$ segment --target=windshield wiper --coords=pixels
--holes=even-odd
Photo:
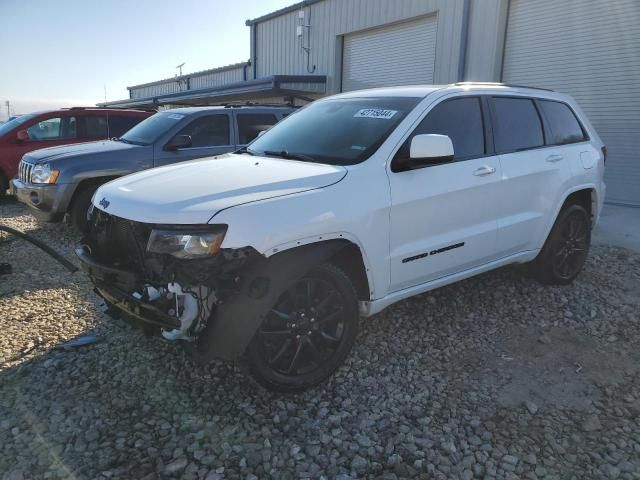
[[[317,162],[313,157],[303,154],[297,153],[291,153],[286,150],[278,151],[271,151],[267,150],[263,152],[264,155],[271,156],[279,157],[285,159],[299,160],[303,161],[312,162]]]
[[[254,156],[257,154],[246,146],[239,149],[232,153],[237,154],[246,153],[252,156]]]

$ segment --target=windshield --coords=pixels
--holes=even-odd
[[[36,116],[38,114],[34,113],[32,114],[22,115],[6,122],[0,125],[0,136],[4,135],[23,123]]]
[[[247,150],[250,154],[273,155],[335,165],[350,165],[362,162],[368,158],[377,150],[399,123],[419,102],[420,98],[404,97],[384,97],[380,98],[350,98],[321,101],[312,104],[288,117],[251,143]]]
[[[183,119],[185,115],[173,112],[160,112],[146,119],[135,126],[119,138],[125,142],[140,145],[148,145],[152,144],[161,136],[176,125],[179,121]]]

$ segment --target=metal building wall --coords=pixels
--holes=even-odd
[[[464,78],[465,81],[479,81],[496,82],[500,81],[505,32],[507,21],[508,0],[470,0],[470,15]]]
[[[130,93],[130,98],[134,99],[151,97],[186,91],[218,86],[231,83],[239,82],[244,80],[245,69],[249,64],[240,64],[231,68],[224,68],[209,70],[167,79],[160,81],[137,86],[129,87]]]
[[[298,11],[292,11],[256,24],[255,52],[256,72],[258,78],[276,74],[327,74],[327,93],[334,93],[340,90],[342,44],[342,35],[430,14],[437,14],[436,53],[434,83],[449,83],[457,81],[464,0],[324,0],[305,7],[305,23],[310,23],[310,66],[316,65],[316,71],[308,70],[306,55],[300,47],[295,28],[299,25]],[[305,47],[307,43],[307,33],[305,28]]]

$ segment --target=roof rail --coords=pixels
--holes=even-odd
[[[470,86],[474,85],[487,86],[500,86],[512,88],[522,88],[546,91],[553,92],[555,90],[538,87],[534,87],[522,85],[504,83],[500,82],[478,82],[466,81],[464,82],[457,82],[451,85],[458,86]]]
[[[291,103],[263,103],[247,101],[245,102],[229,102],[224,104],[224,108],[231,108],[252,107],[285,107],[290,108],[295,106]]]

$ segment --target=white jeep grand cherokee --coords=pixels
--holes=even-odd
[[[239,152],[145,171],[110,182],[97,191],[90,214],[91,229],[76,251],[111,312],[126,311],[128,318],[153,326],[168,340],[185,340],[200,357],[231,359],[244,354],[254,377],[266,387],[287,391],[303,390],[325,379],[343,363],[354,342],[360,316],[371,316],[398,301],[511,263],[529,263],[534,276],[548,285],[572,282],[584,265],[590,244],[590,232],[599,215],[605,191],[603,176],[606,149],[583,113],[570,97],[550,91],[493,84],[460,84],[376,89],[342,94],[319,100],[289,116]]]

